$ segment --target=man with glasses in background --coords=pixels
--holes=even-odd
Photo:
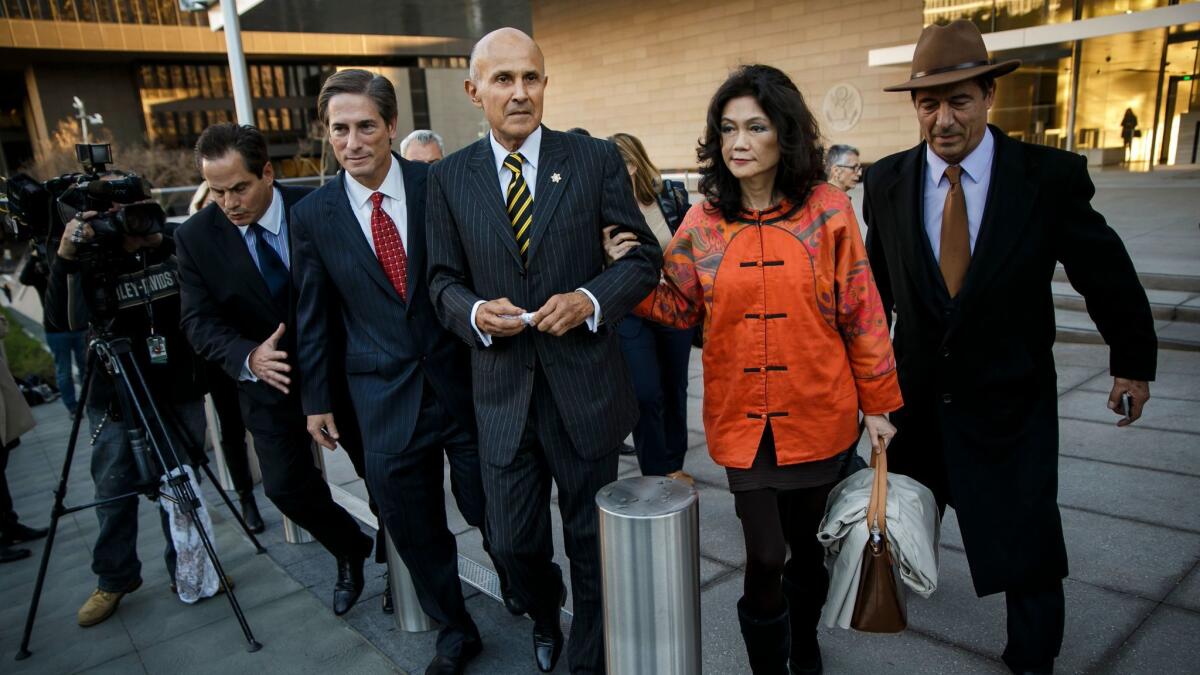
[[[830,147],[827,152],[826,159],[826,170],[828,182],[843,191],[848,193],[861,182],[863,172],[858,149],[848,145],[838,144]]]

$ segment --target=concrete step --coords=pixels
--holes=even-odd
[[[1200,295],[1200,276],[1150,273],[1142,272],[1137,275],[1144,288],[1148,290],[1180,291]],[[1053,280],[1057,282],[1068,282],[1063,266],[1059,265],[1056,269]]]
[[[1169,321],[1178,321],[1190,323],[1200,323],[1200,292],[1152,289],[1148,288],[1146,291],[1153,315],[1156,320]],[[1084,298],[1066,281],[1056,281],[1051,284],[1056,309],[1080,312],[1086,311]]]
[[[1180,320],[1165,320],[1155,318],[1154,325],[1160,349],[1188,351],[1200,351],[1200,323]],[[1056,307],[1057,341],[1062,342],[1092,344],[1104,344],[1103,339],[1088,314],[1083,311],[1076,311]]]

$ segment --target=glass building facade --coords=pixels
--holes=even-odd
[[[1104,162],[1127,161],[1133,168],[1146,168],[1152,164],[1191,164],[1197,161],[1196,139],[1200,130],[1200,89],[1194,82],[1200,71],[1200,22],[994,53],[996,60],[1019,58],[1024,62],[1016,72],[1002,79],[991,120],[1012,136],[1031,142],[1103,156]],[[925,0],[924,17],[925,25],[967,18],[988,33],[1139,12],[1182,3],[1170,0]]]
[[[0,18],[40,20],[171,26],[208,26],[207,12],[180,12],[178,0],[0,0]]]

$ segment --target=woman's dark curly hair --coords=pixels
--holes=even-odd
[[[780,152],[780,159],[775,180],[775,192],[798,204],[804,201],[813,187],[825,179],[823,152],[818,124],[797,87],[785,73],[774,67],[763,65],[745,65],[734,71],[715,93],[708,108],[706,128],[697,151],[701,176],[698,189],[727,220],[735,220],[742,210],[740,183],[725,164],[721,150],[721,121],[724,108],[730,100],[744,96],[752,96],[763,110],[776,130]]]

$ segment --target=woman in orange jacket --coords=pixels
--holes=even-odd
[[[666,250],[663,280],[634,313],[678,328],[704,326],[704,425],[712,458],[725,467],[745,539],[747,554],[744,594],[737,607],[753,673],[797,673],[821,673],[822,665],[815,629],[829,582],[816,536],[828,495],[857,443],[859,411],[874,446],[886,443],[895,432],[885,415],[902,405],[887,324],[852,208],[845,194],[825,183],[818,126],[797,88],[784,73],[767,65],[741,67],[717,90],[708,110],[706,132],[698,151],[704,207],[691,209]],[[630,246],[615,239],[611,249],[622,252]]]

